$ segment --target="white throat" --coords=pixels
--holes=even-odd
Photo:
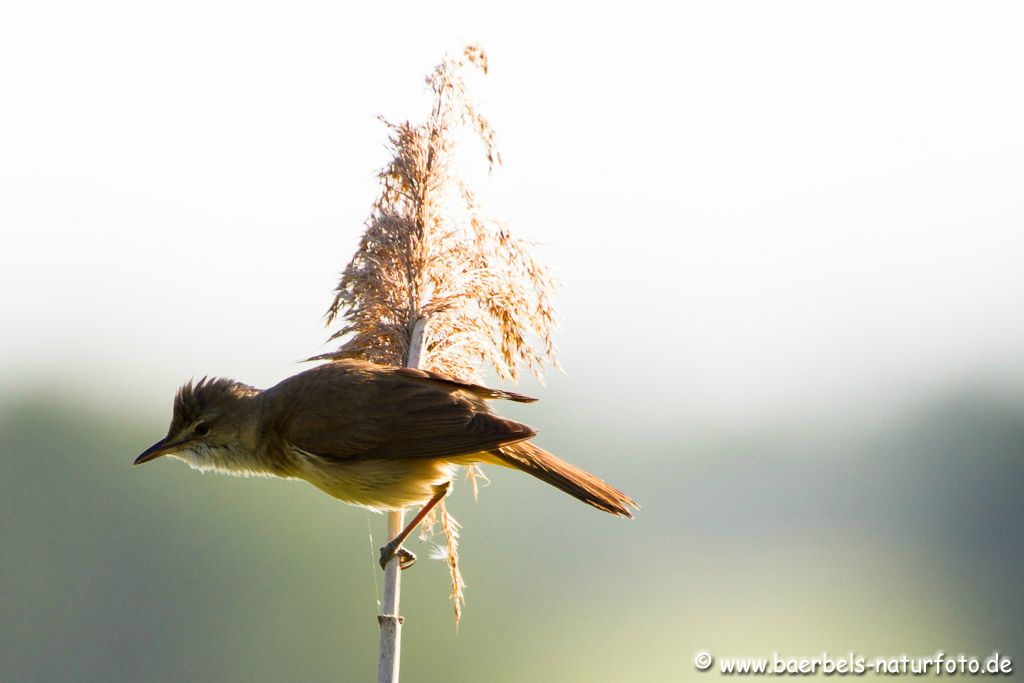
[[[260,466],[258,459],[252,454],[242,449],[236,449],[226,446],[215,446],[199,443],[194,443],[179,451],[169,454],[188,464],[191,468],[204,472],[214,472],[236,476],[248,477],[253,476],[269,477],[273,475]]]

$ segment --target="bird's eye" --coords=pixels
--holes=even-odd
[[[208,434],[210,430],[209,426],[204,422],[200,422],[195,425],[193,429],[194,433],[200,436],[204,436]]]

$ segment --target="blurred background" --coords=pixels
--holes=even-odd
[[[531,240],[562,282],[560,356],[567,371],[520,387],[543,401],[501,410],[541,429],[540,444],[610,480],[644,505],[634,522],[611,519],[519,473],[494,470],[477,503],[463,482],[448,505],[460,522],[468,604],[456,632],[444,564],[424,560],[404,576],[403,681],[663,681],[691,679],[698,649],[720,656],[966,653],[1024,658],[1024,315],[1024,103],[1020,6],[1013,3],[684,3],[562,7],[555,4],[182,2],[162,5],[105,1],[8,3],[0,11],[0,330],[0,681],[368,681],[374,676],[383,517],[343,505],[300,483],[200,475],[169,459],[133,471],[131,459],[166,432],[174,389],[192,376],[223,375],[266,387],[304,368],[296,361],[326,350],[322,317],[376,195],[374,173],[387,159],[378,115],[419,120],[429,107],[422,75],[468,40],[488,49],[492,73],[475,84],[478,101],[497,129],[506,164],[490,176],[468,163],[489,209]]]

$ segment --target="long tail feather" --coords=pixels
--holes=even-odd
[[[633,518],[632,509],[638,509],[639,505],[634,500],[597,477],[561,459],[531,443],[526,441],[502,447],[491,452],[505,464],[528,473],[582,501],[594,507],[618,516]]]

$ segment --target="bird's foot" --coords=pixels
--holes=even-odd
[[[396,555],[399,557],[399,566],[401,570],[407,569],[414,565],[416,561],[416,555],[404,547],[392,541],[380,548],[380,566],[384,569],[389,561]]]

